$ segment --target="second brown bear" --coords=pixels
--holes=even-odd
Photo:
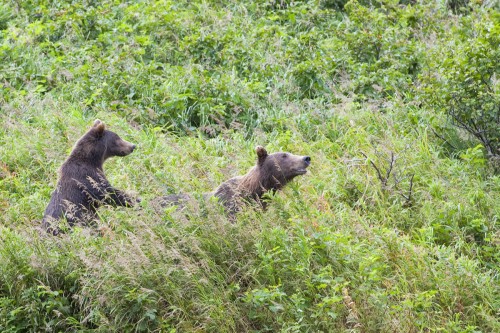
[[[244,203],[253,200],[265,208],[266,204],[262,199],[263,195],[269,191],[274,192],[281,189],[295,177],[306,173],[312,159],[308,156],[302,156],[296,155],[286,152],[280,152],[268,154],[265,148],[261,146],[256,146],[257,163],[247,174],[229,179],[216,188],[214,192],[204,194],[205,199],[211,196],[216,196],[225,207],[229,215],[233,215],[240,210]],[[190,199],[190,196],[186,194],[175,194],[162,197],[157,200],[161,206],[174,205],[183,206],[183,202]]]

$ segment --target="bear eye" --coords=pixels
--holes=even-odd
[[[287,158],[288,154],[284,153],[283,155],[282,153],[282,158]]]

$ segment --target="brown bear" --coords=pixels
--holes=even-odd
[[[266,192],[270,191],[274,192],[281,189],[294,178],[307,172],[306,168],[310,165],[311,159],[309,156],[300,156],[285,152],[278,152],[269,155],[264,147],[257,145],[256,150],[258,159],[256,165],[245,175],[232,178],[220,185],[213,194],[222,202],[229,214],[233,214],[237,212],[244,203],[250,199],[254,200],[264,208],[266,207],[266,203],[262,201],[262,197]]]
[[[60,168],[60,175],[57,186],[45,211],[42,226],[50,233],[57,235],[60,231],[57,221],[64,216],[71,227],[78,222],[85,224],[91,222],[96,219],[96,209],[103,204],[108,204],[114,206],[132,206],[139,201],[132,198],[123,192],[112,187],[106,178],[103,169],[103,164],[107,158],[115,156],[127,156],[135,149],[135,145],[123,140],[115,133],[106,129],[104,123],[96,119],[90,130],[77,141],[70,155]]]
[[[307,172],[306,168],[310,165],[311,159],[309,156],[300,156],[285,152],[280,152],[268,154],[265,148],[261,146],[257,146],[256,151],[258,159],[256,165],[245,175],[232,178],[223,183],[212,192],[203,195],[204,199],[214,195],[225,207],[228,214],[233,215],[240,210],[244,203],[253,200],[265,208],[266,204],[262,199],[263,195],[269,191],[274,192],[281,189],[294,178]],[[188,200],[191,196],[184,194],[171,195],[160,198],[160,206],[177,205],[182,206],[184,201]]]

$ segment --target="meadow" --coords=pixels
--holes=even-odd
[[[485,0],[413,1],[400,0],[218,1],[0,0],[0,332],[491,332],[500,332],[500,9],[497,2]],[[76,142],[97,119],[103,120],[109,128],[138,147],[130,156],[110,158],[103,167],[111,184],[141,198],[138,208],[100,208],[99,229],[80,227],[56,237],[44,233],[39,226],[58,177],[58,170]],[[232,221],[215,200],[202,201],[202,194],[255,165],[257,144],[271,152],[284,151],[312,157],[308,174],[296,178],[281,192],[268,196],[268,210],[247,207]],[[192,194],[197,203],[182,210],[153,206],[156,197],[181,192]]]

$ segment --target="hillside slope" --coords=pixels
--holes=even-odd
[[[475,2],[461,9],[436,2],[376,1],[301,1],[282,6],[271,1],[8,1],[0,2],[0,332],[82,331],[239,332],[500,332],[500,229],[500,180],[494,159],[474,136],[453,124],[450,113],[457,95],[471,93],[460,84],[474,81],[481,93],[470,99],[499,105],[500,13],[489,1]],[[58,178],[57,171],[76,141],[97,117],[137,148],[130,156],[108,160],[104,167],[111,183],[143,198],[139,209],[105,208],[99,210],[101,233],[89,228],[75,228],[73,232],[55,238],[40,231],[40,221]],[[310,171],[271,197],[267,211],[246,209],[232,222],[215,201],[199,201],[181,211],[170,208],[158,212],[151,204],[156,196],[186,191],[198,199],[228,178],[245,173],[256,161],[254,146],[263,144],[269,152],[284,151],[312,156]],[[493,73],[489,78],[469,73]]]

